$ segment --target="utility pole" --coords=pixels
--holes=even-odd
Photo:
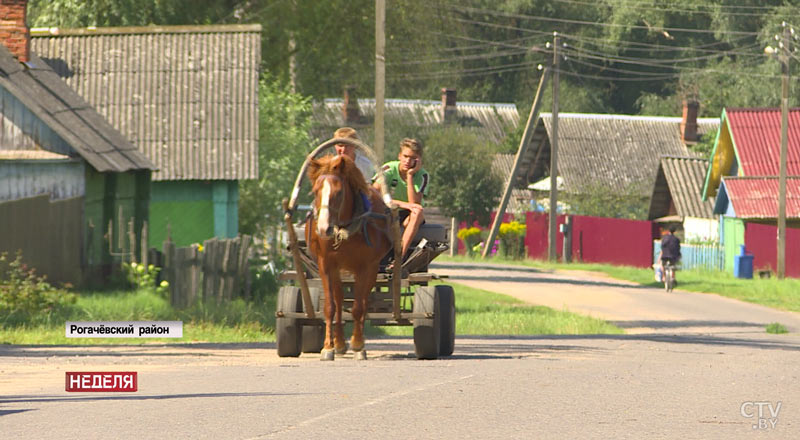
[[[375,112],[374,129],[375,135],[374,146],[377,157],[380,163],[374,165],[379,166],[384,162],[384,118],[385,96],[385,0],[376,0],[376,25],[375,38],[376,42],[375,57],[375,66],[376,70],[375,85]]]
[[[553,97],[552,110],[551,144],[550,177],[550,204],[549,223],[548,246],[548,257],[550,261],[556,261],[557,257],[557,203],[558,197],[557,180],[558,172],[557,163],[558,145],[559,79],[559,56],[558,52],[559,42],[558,33],[554,31],[553,48],[553,88],[552,93]]]
[[[505,212],[521,163],[526,154],[537,123],[539,119],[539,113],[548,77],[551,69],[545,68],[540,79],[539,85],[531,108],[525,129],[509,176],[502,196],[500,204],[491,227],[489,235],[484,245],[482,254],[482,258],[486,258],[492,248]]]
[[[779,183],[778,212],[777,259],[777,277],[782,280],[785,276],[786,219],[786,191],[787,169],[788,134],[788,110],[789,88],[789,61],[791,36],[789,27],[784,22],[784,30],[782,38],[782,49],[780,52],[780,57],[782,69],[781,125]]]

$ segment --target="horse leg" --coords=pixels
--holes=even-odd
[[[375,282],[375,277],[378,271],[378,263],[376,259],[375,263],[361,269],[355,275],[353,316],[354,322],[353,334],[351,340],[351,348],[353,349],[356,359],[366,360],[366,355],[364,333],[365,317],[366,319],[368,298]]]
[[[321,352],[321,360],[326,361],[334,361],[334,351],[333,332],[332,325],[335,311],[333,297],[331,290],[331,284],[328,276],[321,276],[325,298],[324,313],[325,323],[325,333],[324,346]],[[325,274],[323,267],[320,267],[320,273]]]
[[[344,336],[344,326],[342,314],[344,297],[342,284],[340,275],[337,270],[336,274],[331,274],[331,281],[330,279],[332,293],[335,306],[335,317],[333,341],[336,354],[345,354],[347,351],[347,347]]]

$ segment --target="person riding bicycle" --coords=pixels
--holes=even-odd
[[[662,273],[666,274],[664,268],[668,262],[672,267],[676,266],[681,257],[680,242],[679,238],[675,236],[675,232],[678,226],[672,225],[669,228],[669,233],[665,234],[661,240],[661,250],[659,258],[661,262],[662,269]],[[673,272],[673,280],[674,278],[674,270]]]

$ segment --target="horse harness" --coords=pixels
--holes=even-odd
[[[328,230],[332,232],[327,235],[334,239],[333,248],[338,249],[344,241],[354,236],[360,232],[364,235],[367,245],[372,246],[366,229],[370,221],[374,222],[379,219],[384,220],[389,217],[389,208],[386,209],[386,213],[382,214],[371,211],[371,204],[364,192],[359,191],[358,196],[354,197],[353,215],[349,221],[345,223],[339,223],[338,215],[335,224]],[[313,216],[314,221],[318,222],[318,214],[316,205],[313,205],[309,216]],[[376,228],[389,238],[388,224],[383,228]],[[338,176],[330,174],[321,175],[316,179],[331,177],[341,180]]]

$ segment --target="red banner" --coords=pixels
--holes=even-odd
[[[138,389],[137,372],[66,372],[66,392],[136,392]]]

